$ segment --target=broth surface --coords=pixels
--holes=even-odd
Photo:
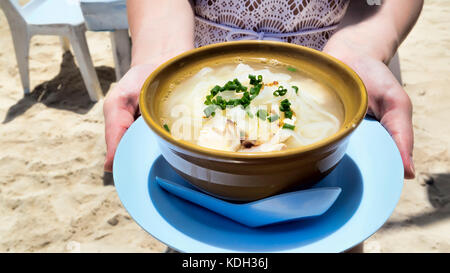
[[[175,138],[185,140],[201,146],[219,150],[241,152],[267,152],[281,150],[312,144],[336,133],[340,128],[344,118],[344,108],[339,98],[332,88],[316,81],[298,69],[284,64],[268,64],[253,62],[245,62],[237,64],[223,64],[209,67],[205,67],[195,74],[173,85],[166,96],[162,99],[159,109],[160,122]],[[251,98],[249,102],[244,99],[247,94]]]

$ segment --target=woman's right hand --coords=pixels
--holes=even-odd
[[[120,140],[126,131],[135,120],[139,114],[138,104],[140,91],[145,80],[148,76],[157,66],[153,64],[142,64],[131,67],[130,69],[108,94],[105,100],[103,107],[105,122],[105,137],[107,149],[105,162],[104,165],[104,170],[108,172],[112,172],[113,161],[116,149]]]
[[[127,14],[132,43],[131,57],[132,61],[131,68],[108,94],[105,100],[103,109],[105,118],[105,137],[107,149],[106,158],[104,167],[105,171],[112,172],[113,160],[116,149],[121,138],[129,127],[139,115],[138,102],[141,88],[147,76],[161,64],[173,57],[194,47],[194,12],[190,1],[169,0],[165,1],[153,0],[127,0]]]

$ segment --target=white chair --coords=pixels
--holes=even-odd
[[[118,80],[122,78],[125,73],[129,70],[131,59],[131,42],[129,36],[128,30],[127,9],[125,0],[81,0],[80,5],[85,21],[87,29],[91,31],[106,31],[110,32],[112,49],[115,65],[116,79]]]
[[[16,0],[0,0],[0,5],[6,16],[10,27],[16,54],[17,61],[24,91],[25,94],[30,92],[28,60],[29,56],[29,46],[30,40],[33,35],[60,35],[64,50],[69,50],[68,39],[72,47],[76,58],[87,90],[92,101],[97,101],[102,95],[101,89],[94,66],[92,62],[85,36],[86,29],[83,16],[80,9],[78,1],[72,0],[32,0],[22,7]]]

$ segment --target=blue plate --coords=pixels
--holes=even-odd
[[[172,195],[159,187],[154,179],[157,176],[188,185],[183,179],[178,176],[160,154],[154,134],[140,117],[127,131],[117,149],[114,162],[114,181],[120,199],[130,215],[141,227],[163,243],[180,252],[342,252],[362,242],[378,230],[390,216],[399,200],[403,184],[403,165],[398,149],[389,134],[377,121],[366,118],[353,134],[349,142],[347,153],[334,171],[314,187],[337,186],[342,188],[342,192],[332,207],[324,214],[319,217],[259,228],[250,228],[237,223],[208,210]]]

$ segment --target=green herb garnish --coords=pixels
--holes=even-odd
[[[251,98],[248,92],[245,91],[239,102],[241,106],[242,105],[245,108],[250,105],[251,99]]]
[[[279,119],[279,115],[275,114],[267,118],[269,121],[269,122],[273,122]]]
[[[293,113],[290,107],[291,104],[288,99],[284,99],[280,104],[280,111],[284,112],[286,118],[292,118]]]
[[[212,106],[217,106],[224,110],[227,106],[231,107],[235,107],[239,105],[245,108],[250,105],[251,100],[252,100],[259,94],[261,89],[263,85],[262,80],[263,80],[262,75],[255,76],[253,75],[249,75],[250,82],[253,86],[250,90],[250,92],[247,91],[248,88],[244,86],[240,83],[238,79],[234,79],[233,81],[229,81],[223,86],[216,85],[210,90],[210,94],[206,96],[205,105]],[[240,99],[234,99],[226,100],[219,96],[215,96],[220,92],[224,91],[234,91],[238,93],[244,92]],[[207,107],[204,111],[207,117],[215,115],[214,110],[217,108]]]
[[[296,68],[289,66],[288,65],[287,70],[288,70],[292,72],[296,72],[298,70]]]
[[[288,129],[293,130],[295,129],[295,126],[293,125],[287,124],[285,123],[282,128],[284,129]]]
[[[233,107],[237,106],[241,104],[241,100],[239,99],[230,99],[230,100],[226,102],[227,106],[231,106]]]
[[[296,86],[292,86],[292,87],[295,91],[296,94],[298,94],[298,92],[299,88]]]
[[[252,85],[256,85],[262,83],[262,75],[258,75],[257,77],[254,75],[249,75],[250,83]]]
[[[164,124],[163,126],[166,131],[170,133],[170,130],[167,124]]]
[[[218,85],[217,85],[210,90],[212,91],[210,91],[213,96],[217,95],[221,90],[221,87]]]
[[[293,111],[291,110],[283,112],[285,113],[285,117],[291,119],[293,114]]]
[[[284,96],[287,92],[287,88],[286,90],[283,86],[279,86],[279,87],[274,93],[273,91],[273,95],[278,97],[279,96]]]
[[[257,111],[256,116],[260,118],[261,120],[265,121],[267,117],[268,114],[266,110],[263,110],[261,109]]]
[[[239,92],[246,91],[247,89],[247,87],[245,87],[240,83],[238,79],[234,79],[233,81],[229,81],[222,87],[220,87],[220,90],[221,92],[226,91],[235,91],[239,93]]]
[[[280,110],[284,112],[285,111],[286,111],[290,110],[290,106],[291,104],[288,99],[285,99],[281,101],[280,104]]]
[[[209,105],[209,106],[205,108],[203,112],[204,112],[206,117],[209,118],[211,116],[215,117],[215,111],[217,107],[216,105]]]

